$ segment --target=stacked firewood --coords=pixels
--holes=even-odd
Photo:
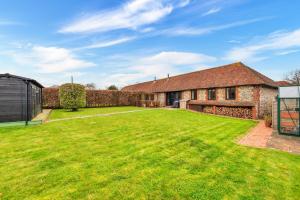
[[[213,107],[214,106],[204,106],[203,108],[203,112],[208,113],[214,114]]]
[[[241,118],[251,119],[253,117],[252,110],[250,107],[227,107],[221,106],[223,107],[216,107],[216,114],[229,116]]]

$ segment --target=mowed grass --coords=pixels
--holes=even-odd
[[[252,148],[240,146],[235,143],[236,139],[245,133],[257,123],[251,121],[220,117],[179,110],[145,110],[141,112],[129,113],[110,116],[55,122],[37,126],[0,129],[0,199],[132,199],[300,199],[300,156],[290,154],[273,150]]]
[[[84,116],[95,115],[100,114],[104,114],[118,112],[123,112],[135,110],[138,110],[145,109],[140,107],[127,106],[125,107],[113,107],[95,108],[91,108],[79,109],[78,111],[74,112],[73,112],[70,110],[62,109],[58,109],[54,111],[56,112],[52,112],[49,119],[51,120],[56,119],[68,118]]]

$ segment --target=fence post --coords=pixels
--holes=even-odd
[[[281,105],[280,107],[280,98],[278,95],[277,100],[277,123],[278,133],[281,134],[281,130],[280,125],[281,127],[280,122],[281,122],[280,109]]]

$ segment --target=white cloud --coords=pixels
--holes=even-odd
[[[155,76],[159,78],[165,77],[169,73],[173,75],[180,73],[185,70],[189,68],[195,69],[205,65],[205,63],[208,63],[216,61],[216,58],[204,54],[187,52],[161,52],[155,55],[149,56],[136,60],[135,64],[128,69],[135,71],[135,76],[146,77],[153,77]]]
[[[162,30],[159,34],[165,34],[173,36],[182,35],[202,35],[211,33],[227,29],[241,26],[254,23],[265,20],[269,19],[271,18],[255,18],[253,19],[247,20],[243,20],[230,23],[221,25],[212,26],[203,28],[185,27],[177,27],[169,29]]]
[[[255,43],[240,47],[236,47],[232,49],[226,54],[225,59],[230,60],[235,60],[233,61],[240,60],[257,61],[268,58],[263,54],[270,53],[274,52],[272,51],[284,50],[293,48],[300,47],[300,29],[299,29],[289,32],[278,32],[272,33],[265,37],[261,38],[261,41]]]
[[[275,54],[277,55],[281,55],[281,56],[295,53],[300,52],[300,50],[288,50],[286,51],[282,51]]]
[[[83,33],[98,32],[102,32],[120,29],[132,29],[134,30],[142,26],[154,23],[158,21],[171,13],[175,8],[179,7],[183,7],[189,4],[189,0],[170,1],[160,0],[132,0],[118,8],[113,10],[109,10],[101,12],[94,14],[85,15],[71,23],[60,29],[59,32],[64,33]]]
[[[242,42],[238,40],[230,40],[227,42],[231,43],[240,44]]]
[[[192,0],[181,0],[178,5],[178,7],[184,7],[188,5],[191,1]]]
[[[185,52],[168,51],[162,52],[152,55],[144,56],[137,56],[128,58],[128,55],[122,64],[122,67],[115,69],[113,73],[109,74],[101,75],[101,77],[98,76],[95,82],[102,88],[114,84],[120,87],[127,85],[154,79],[154,77],[159,78],[165,78],[169,74],[172,76],[189,71],[198,70],[205,68],[207,68],[208,64],[216,61],[216,58],[203,54],[199,53]],[[118,58],[118,65],[120,64]],[[117,57],[123,57],[122,55]]]
[[[64,48],[55,47],[33,46],[32,48],[22,49],[22,53],[21,51],[16,52],[14,51],[7,52],[6,55],[12,57],[17,64],[23,66],[25,65],[34,67],[40,70],[38,72],[47,73],[65,72],[67,71],[95,66],[95,64],[78,58],[69,50]]]
[[[92,49],[101,48],[103,48],[108,47],[124,43],[134,40],[137,37],[125,37],[121,38],[113,40],[97,42],[93,43],[93,44],[78,48],[72,50]]]
[[[217,13],[221,11],[221,8],[213,8],[211,9],[206,12],[202,14],[202,16],[206,16]]]
[[[8,20],[0,19],[0,26],[5,26],[18,25],[22,25],[24,24],[14,21]]]

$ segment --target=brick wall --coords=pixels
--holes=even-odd
[[[277,130],[278,129],[277,124],[278,126],[278,107],[277,100],[274,100],[272,106],[272,124],[273,130]]]

